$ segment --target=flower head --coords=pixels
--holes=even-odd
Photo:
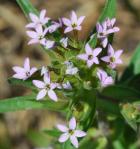
[[[103,47],[105,48],[107,46],[108,42],[108,35],[119,31],[119,28],[115,26],[114,27],[116,20],[115,18],[111,19],[107,18],[104,22],[100,24],[101,23],[97,23],[96,27],[97,33],[97,39],[98,37],[101,41]]]
[[[74,67],[73,63],[69,61],[66,61],[65,63],[66,67],[67,65],[66,74],[70,75],[74,75],[77,74],[78,70],[78,68],[76,67]]]
[[[13,76],[15,78],[25,80],[32,76],[37,70],[37,68],[33,67],[34,68],[30,68],[30,62],[29,58],[26,58],[24,62],[24,66],[23,67],[15,66],[14,65],[13,69],[15,73]]]
[[[62,132],[64,133],[60,136],[58,141],[61,143],[66,142],[69,138],[71,142],[76,148],[78,148],[79,144],[78,143],[78,139],[76,138],[81,137],[87,136],[86,135],[86,133],[84,131],[78,130],[76,128],[77,123],[76,125],[76,119],[73,117],[72,117],[69,122],[69,127],[66,127],[68,126],[58,124],[57,127],[61,132]]]
[[[46,22],[47,24],[50,19],[51,18],[45,17],[46,13],[46,10],[41,10],[40,14],[38,15],[40,16],[35,15],[34,13],[30,13],[29,16],[32,22],[26,25],[27,28],[35,28],[39,25],[43,26],[44,24],[45,26]]]
[[[77,30],[81,30],[82,27],[81,26],[82,23],[85,17],[86,16],[82,16],[78,18],[77,17],[76,13],[73,11],[71,13],[70,19],[64,18],[62,20],[64,25],[67,26],[64,32],[65,33],[72,32],[70,31]]]
[[[77,58],[82,60],[86,61],[87,65],[89,68],[95,63],[95,64],[99,64],[99,61],[97,57],[102,50],[101,48],[92,49],[88,43],[87,43],[85,47],[85,49],[86,53],[78,55]]]
[[[54,101],[57,101],[58,99],[56,93],[55,94],[54,90],[56,87],[56,83],[52,83],[50,79],[50,74],[49,73],[45,73],[44,77],[44,81],[37,80],[33,80],[33,84],[38,88],[40,89],[40,90],[37,96],[37,100],[43,99],[46,95],[47,93],[50,98],[51,99]]]
[[[118,64],[122,64],[122,60],[120,59],[121,53],[122,55],[123,50],[119,50],[115,52],[112,46],[109,44],[108,47],[108,55],[101,58],[102,61],[109,63],[109,65],[111,68],[115,68],[117,65]]]
[[[97,71],[97,75],[100,81],[102,87],[105,87],[109,85],[113,84],[113,82],[114,82],[112,77],[107,75],[108,74],[104,71],[100,69]]]
[[[47,27],[44,31],[41,25],[38,26],[35,28],[35,31],[28,31],[26,32],[27,34],[31,39],[28,43],[29,45],[32,44],[37,44],[38,43],[42,45],[47,49],[49,49],[53,47],[55,43],[54,41],[49,40],[45,38],[46,33],[47,35],[48,29]]]

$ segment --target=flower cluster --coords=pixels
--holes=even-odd
[[[46,10],[42,10],[39,16],[35,14],[31,13],[29,15],[32,22],[25,26],[28,30],[27,35],[31,38],[28,44],[38,44],[42,45],[46,49],[52,49],[56,58],[50,66],[45,67],[43,66],[41,70],[39,68],[38,72],[40,72],[40,78],[32,79],[32,75],[38,71],[36,67],[31,68],[29,58],[25,59],[24,68],[16,66],[12,68],[16,73],[12,76],[17,79],[28,80],[29,78],[32,80],[33,84],[39,91],[36,98],[38,100],[45,99],[46,96],[52,100],[56,102],[59,100],[59,95],[63,96],[63,93],[70,92],[77,93],[79,89],[84,88],[84,82],[89,82],[90,87],[89,90],[95,88],[101,88],[113,84],[115,80],[107,70],[111,70],[115,69],[117,65],[122,63],[120,57],[123,51],[121,50],[115,51],[111,45],[109,41],[109,36],[114,33],[119,31],[119,28],[115,26],[116,18],[111,19],[107,18],[103,23],[97,23],[96,28],[96,33],[90,38],[97,38],[97,42],[96,46],[92,47],[89,42],[80,42],[77,37],[79,32],[82,28],[81,24],[84,22],[85,16],[78,17],[74,11],[71,12],[70,19],[64,18],[60,19],[56,22],[52,20],[48,17],[46,17]],[[76,129],[76,118],[71,118],[69,123],[69,127],[62,125],[57,125],[57,127],[63,134],[59,137],[59,142],[62,143],[70,139],[71,143],[78,149],[78,142],[77,137],[83,137],[87,134],[83,131]],[[59,39],[54,37],[53,34],[57,32],[58,33],[62,33]],[[69,38],[66,34],[73,31],[74,38]],[[92,77],[99,81],[96,85],[92,80]],[[73,99],[73,94],[64,94],[64,96],[70,95],[68,96]],[[56,57],[60,56],[60,59]]]

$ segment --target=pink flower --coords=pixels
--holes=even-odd
[[[95,63],[95,64],[99,64],[99,61],[97,57],[102,50],[101,48],[92,49],[88,43],[87,43],[85,47],[85,49],[86,53],[78,55],[77,58],[82,60],[86,61],[87,65],[89,68]]]
[[[43,26],[44,24],[45,26],[46,22],[47,24],[50,19],[51,18],[45,17],[46,13],[46,10],[41,10],[39,17],[36,15],[32,13],[29,14],[29,16],[32,22],[26,25],[27,28],[35,28],[39,25]]]
[[[53,33],[54,32],[59,28],[61,27],[61,24],[59,22],[55,22],[53,21],[52,23],[48,28],[49,33]]]
[[[85,132],[80,130],[76,130],[76,124],[77,126],[76,121],[76,119],[73,117],[72,117],[69,122],[69,127],[68,127],[64,125],[59,124],[58,123],[57,128],[62,132],[64,133],[60,136],[58,141],[61,143],[66,142],[69,138],[74,147],[78,148],[79,144],[78,143],[78,139],[76,138],[81,137],[85,137],[86,135],[86,133]]]
[[[123,50],[119,50],[115,52],[112,46],[109,44],[108,47],[108,56],[105,56],[100,59],[103,61],[109,63],[109,65],[111,68],[115,68],[117,64],[122,64],[122,60],[120,59],[121,53],[122,55]]]
[[[45,36],[48,31],[48,29],[43,30],[42,26],[40,25],[36,27],[35,30],[36,31],[28,31],[26,32],[27,34],[31,39],[28,43],[29,45],[32,44],[38,44],[36,43],[44,44]]]
[[[14,66],[13,69],[16,74],[13,75],[14,78],[25,80],[32,76],[37,70],[37,68],[33,67],[34,68],[30,68],[30,62],[29,58],[26,58],[24,62],[24,67]]]
[[[116,19],[115,18],[111,19],[107,18],[104,22],[100,24],[101,23],[97,23],[96,27],[97,33],[97,39],[98,37],[101,41],[103,47],[105,48],[107,46],[108,42],[108,35],[119,31],[119,28],[114,26],[116,21]]]
[[[108,74],[104,71],[100,69],[97,71],[97,75],[100,81],[102,87],[105,87],[109,85],[113,84],[113,82],[114,82],[112,77],[107,75]]]
[[[70,19],[64,18],[62,18],[62,20],[64,25],[67,26],[64,32],[65,33],[72,32],[70,31],[77,30],[81,30],[82,27],[81,26],[82,23],[85,17],[86,16],[82,16],[79,18],[77,18],[77,16],[75,12],[73,10],[71,13]]]
[[[27,34],[31,39],[28,43],[29,45],[32,44],[37,44],[38,43],[42,45],[47,49],[49,49],[53,47],[55,43],[54,41],[48,40],[45,38],[46,33],[48,32],[48,28],[47,27],[44,31],[42,27],[42,25],[41,27],[40,25],[36,27],[35,30],[36,31],[28,31],[26,32]]]
[[[50,74],[48,73],[44,75],[44,81],[37,80],[33,80],[33,84],[38,88],[40,89],[40,90],[37,96],[37,100],[43,99],[46,95],[47,93],[50,98],[51,99],[54,101],[57,101],[58,99],[56,93],[54,91],[55,87],[56,89],[56,84],[51,82],[50,78]]]

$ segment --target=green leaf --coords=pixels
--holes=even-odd
[[[37,14],[38,14],[38,12],[35,8],[30,2],[29,0],[16,0],[18,4],[21,8],[26,16],[27,17],[28,17],[30,12]]]
[[[60,100],[57,102],[51,101],[50,99],[39,101],[36,100],[34,95],[30,95],[32,96],[24,96],[12,98],[4,99],[5,100],[0,100],[0,113],[10,112],[22,110],[39,109],[48,109],[54,111],[62,111],[66,109],[68,104],[68,102],[63,100],[64,101]]]
[[[32,144],[33,145],[36,147],[48,147],[51,142],[51,141],[48,137],[47,135],[42,132],[38,132],[34,130],[29,130],[27,134],[27,138]]]
[[[48,135],[52,136],[53,137],[59,137],[61,134],[61,132],[56,129],[50,130],[46,129],[42,131]]]
[[[33,89],[34,91],[35,87],[34,85],[33,85],[31,80],[25,80],[25,81],[13,78],[9,78],[8,81],[10,84],[14,85],[21,86]]]
[[[129,88],[129,87],[118,85],[112,85],[114,86],[110,86],[103,89],[101,93],[102,96],[109,99],[110,101],[117,102],[129,102],[127,101],[131,102],[135,101],[140,98],[140,92],[134,89]]]
[[[106,0],[106,3],[104,8],[98,20],[99,23],[100,21],[100,23],[105,20],[105,19],[109,17],[110,18],[111,18],[115,17],[116,11],[116,0]],[[91,46],[95,46],[95,44],[97,41],[97,39],[93,37],[92,39],[91,37],[91,40],[89,35],[88,40],[90,42]],[[93,30],[90,35],[93,35],[96,31],[96,29],[94,26]]]
[[[123,82],[133,77],[134,77],[134,75],[140,74],[140,44],[139,44],[136,49],[133,55],[129,65],[128,66],[124,72],[120,80],[120,82]]]

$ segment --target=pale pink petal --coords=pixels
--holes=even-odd
[[[88,60],[87,62],[87,66],[90,68],[93,64],[94,63],[93,60]]]
[[[45,84],[43,81],[35,80],[33,80],[33,84],[38,88],[41,89],[45,88],[46,85]]]
[[[61,132],[68,132],[68,128],[64,125],[58,124],[57,127]]]
[[[39,43],[39,40],[37,39],[31,39],[28,43],[28,45],[35,44]]]
[[[94,57],[92,61],[96,64],[99,64],[99,61],[97,57]]]
[[[25,69],[23,68],[18,66],[14,66],[12,69],[17,73],[25,73]]]
[[[58,99],[56,94],[53,90],[49,90],[48,93],[48,95],[50,98],[51,99],[54,101],[57,101]]]
[[[76,121],[75,117],[72,117],[69,122],[69,127],[72,131],[73,130],[76,128]]]
[[[47,90],[46,89],[42,89],[38,94],[37,96],[37,100],[43,99],[46,95],[47,94]]]
[[[107,38],[105,38],[101,39],[102,42],[102,46],[105,48],[107,46],[108,40]]]
[[[25,80],[26,78],[26,74],[24,73],[18,73],[16,74],[15,75],[14,73],[13,78],[19,79],[21,79]]]
[[[81,16],[81,18],[80,16],[77,22],[78,26],[79,24],[80,26],[85,18],[85,16]]]
[[[58,140],[60,143],[66,142],[69,138],[69,134],[67,133],[65,133],[61,135]]]
[[[120,31],[120,28],[116,27],[113,28],[114,32],[116,32]]]
[[[102,50],[102,48],[96,48],[95,50],[94,48],[93,55],[94,56],[100,55],[99,54]]]
[[[48,50],[49,49],[53,47],[55,43],[54,41],[48,40],[47,39],[45,46]]]
[[[64,31],[64,33],[67,33],[72,31],[74,29],[71,27],[67,27]]]
[[[99,24],[101,23],[97,23],[96,26],[96,28],[97,32],[101,33],[103,30],[101,25]]]
[[[117,64],[122,64],[123,63],[121,59],[118,59],[114,62]]]
[[[79,30],[79,31],[83,28],[80,26],[74,27],[75,30]]]
[[[62,18],[63,24],[67,26],[71,26],[71,21],[70,20],[66,18]]]
[[[116,18],[112,18],[114,19],[111,19],[111,24],[113,27],[116,21]]]
[[[74,135],[77,137],[82,137],[86,136],[86,133],[83,131],[79,130],[75,130]]]
[[[86,54],[80,54],[76,57],[79,59],[87,61],[86,60],[88,59],[88,55]]]
[[[77,24],[77,16],[75,12],[73,10],[71,13],[71,20],[72,24]]]
[[[31,13],[29,15],[31,20],[36,23],[37,21],[38,23],[39,19],[35,14]]]
[[[30,75],[34,74],[37,70],[36,66],[35,68],[34,66],[32,69],[31,67],[30,74]]]
[[[79,146],[77,138],[73,135],[71,137],[70,135],[70,140],[72,144],[73,144],[75,148],[79,148],[77,147]]]
[[[92,49],[88,43],[85,45],[85,50],[88,55],[92,54]]]
[[[109,43],[108,48],[108,55],[110,56],[114,56],[114,49],[113,48]]]
[[[42,25],[38,25],[36,28],[36,30],[38,34],[39,35],[43,35],[43,30]]]
[[[109,85],[113,84],[113,80],[112,77],[107,77],[104,82],[105,85]]]
[[[110,62],[110,56],[105,56],[101,58],[101,60],[106,62]]]
[[[119,50],[115,52],[114,57],[117,59],[120,57],[123,52],[123,50]]]
[[[40,16],[40,20],[43,20],[44,19],[46,14],[46,10],[44,8],[42,11],[41,9]]]
[[[25,26],[27,28],[34,28],[35,27],[35,23],[30,23]]]
[[[31,38],[35,38],[34,39],[38,38],[38,36],[36,32],[34,31],[26,31],[27,35]]]
[[[30,62],[29,58],[26,58],[24,62],[24,68],[26,71],[30,71]]]
[[[50,84],[50,73],[45,73],[44,77],[44,81],[46,84]]]

